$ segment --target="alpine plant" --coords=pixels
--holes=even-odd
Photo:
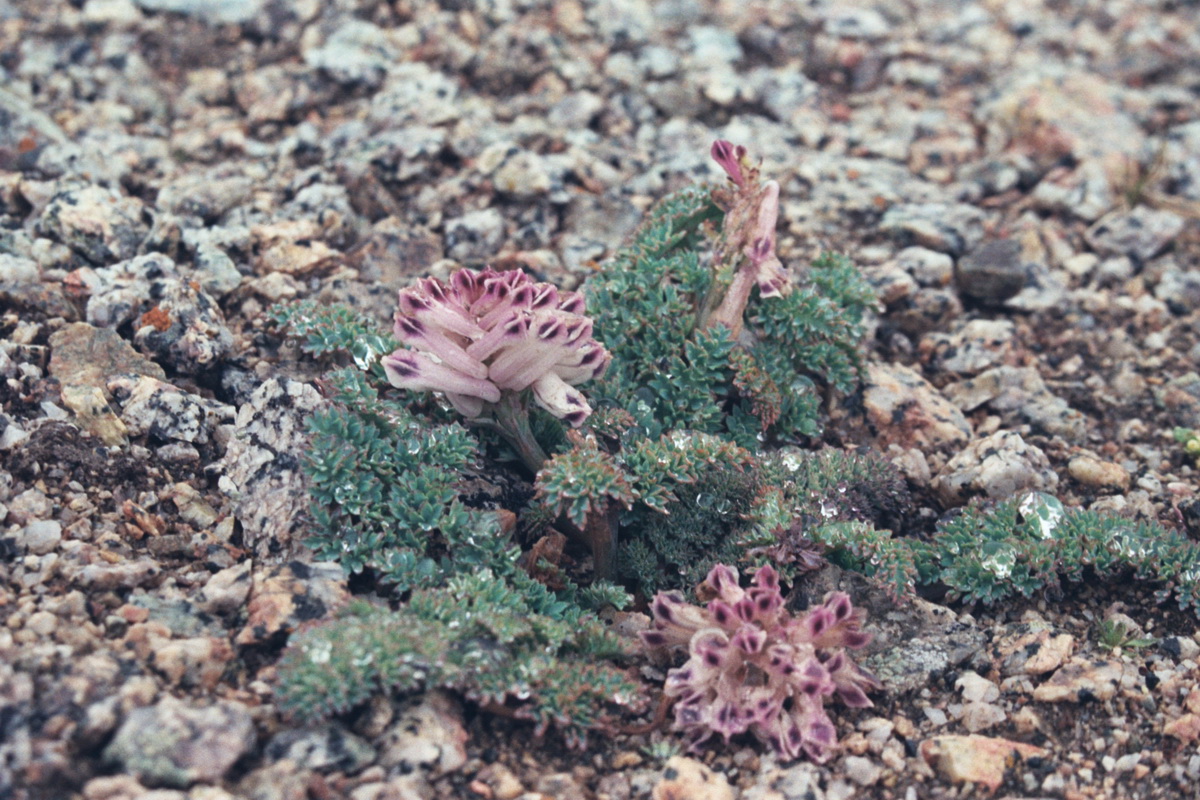
[[[586,314],[583,294],[560,291],[549,283],[535,282],[520,270],[498,272],[490,268],[480,271],[461,269],[447,283],[427,277],[400,292],[393,333],[404,346],[381,360],[391,385],[409,390],[442,392],[457,411],[471,421],[491,423],[513,443],[528,465],[536,471],[546,459],[529,430],[526,389],[538,405],[575,428],[589,416],[592,409],[575,385],[602,375],[610,360],[609,352],[592,337],[593,322]]]
[[[687,650],[690,659],[682,666],[669,671],[664,690],[667,696],[676,698],[674,728],[690,736],[693,751],[718,732],[726,739],[747,732],[775,750],[783,760],[805,755],[817,762],[825,762],[837,747],[836,731],[824,708],[825,699],[835,695],[848,707],[861,708],[873,705],[865,693],[882,687],[876,678],[852,662],[846,651],[866,646],[871,636],[861,630],[861,612],[853,608],[849,596],[839,592],[828,593],[822,604],[796,617],[786,611],[776,571],[768,565],[758,569],[748,590],[740,588],[736,569],[717,564],[700,588],[714,596],[704,608],[686,603],[678,593],[658,593],[651,604],[653,629],[641,633],[643,644],[654,650]]]

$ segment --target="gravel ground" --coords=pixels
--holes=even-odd
[[[1044,489],[1067,502],[1200,531],[1195,466],[1170,438],[1173,426],[1200,427],[1200,19],[1195,3],[1167,0],[719,2],[715,0],[50,0],[0,5],[0,797],[111,800],[476,798],[834,800],[850,798],[1168,798],[1200,796],[1200,626],[1133,584],[1068,586],[1061,595],[991,608],[868,605],[878,626],[899,612],[941,659],[890,681],[874,709],[835,715],[844,751],[826,765],[785,764],[738,744],[682,758],[670,735],[596,737],[582,754],[439,696],[379,701],[356,718],[298,730],[272,708],[273,663],[290,630],[344,601],[350,589],[337,566],[307,563],[294,538],[305,502],[294,423],[319,402],[312,366],[267,330],[262,312],[277,301],[313,296],[390,318],[395,290],[417,275],[487,262],[517,264],[572,287],[618,246],[653,200],[696,179],[720,179],[707,148],[715,137],[746,144],[782,184],[780,254],[797,264],[828,248],[851,254],[881,294],[861,392],[836,404],[829,443],[876,447],[895,462],[934,517],[968,497]],[[1149,645],[1106,648],[1096,637],[1101,620],[1114,620]]]

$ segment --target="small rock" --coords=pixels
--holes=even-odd
[[[1159,643],[1160,648],[1177,661],[1188,660],[1196,661],[1200,654],[1200,646],[1193,637],[1169,636],[1163,638]]]
[[[1093,700],[1107,701],[1113,698],[1119,689],[1137,686],[1142,682],[1136,667],[1125,665],[1118,661],[1077,657],[1058,669],[1047,682],[1037,687],[1033,694],[1034,700],[1041,702],[1083,702]]]
[[[437,690],[427,694],[420,703],[409,708],[398,716],[381,738],[379,764],[387,768],[395,767],[407,774],[418,771],[433,779],[459,770],[468,761],[465,746],[468,736],[463,724],[461,708],[449,694]]]
[[[736,796],[724,774],[715,771],[698,761],[682,756],[673,756],[667,762],[662,772],[661,778],[652,791],[652,800],[734,800]]]
[[[133,0],[137,5],[146,10],[181,14],[194,17],[210,25],[233,24],[247,23],[255,17],[265,5],[267,0]]]
[[[342,85],[375,87],[382,83],[389,66],[397,61],[399,54],[392,40],[386,31],[367,21],[350,17],[331,33],[319,47],[303,48],[303,57],[306,64],[315,69],[320,69]]]
[[[235,432],[228,445],[224,458],[214,466],[221,490],[233,498],[236,516],[243,525],[245,543],[258,557],[280,561],[301,550],[301,546],[292,534],[303,529],[303,513],[310,503],[300,461],[289,454],[305,452],[308,440],[303,424],[305,417],[324,405],[324,401],[313,387],[298,381],[270,379],[254,390],[250,400],[239,409],[235,421]]]
[[[107,387],[122,404],[121,417],[131,436],[147,436],[158,442],[173,440],[197,444],[207,444],[216,426],[234,421],[235,411],[233,407],[186,392],[168,383],[145,376],[120,376],[108,382]]]
[[[62,539],[62,524],[55,520],[36,520],[28,523],[21,532],[19,536],[19,542],[27,552],[37,555],[44,555],[56,549]]]
[[[992,657],[999,662],[1000,673],[1006,677],[1018,675],[1041,675],[1055,670],[1071,656],[1075,646],[1075,638],[1067,633],[1055,634],[1048,624],[1043,622],[1032,623],[1022,622],[1005,626],[996,638],[991,649]]]
[[[919,745],[919,753],[924,760],[950,781],[957,783],[969,782],[982,784],[993,792],[999,788],[1014,756],[1023,759],[1047,754],[1043,748],[1010,740],[973,735],[966,736],[944,735],[925,740]]]
[[[1068,471],[1071,476],[1082,484],[1093,488],[1122,490],[1128,489],[1131,479],[1129,472],[1119,464],[1099,459],[1089,455],[1079,455],[1071,459],[1068,465]]]
[[[195,783],[219,783],[235,762],[255,746],[256,738],[252,716],[243,704],[231,701],[220,701],[204,708],[193,708],[169,695],[153,706],[136,709],[129,714],[104,752],[105,760],[134,775],[148,784],[185,788]]]
[[[960,674],[954,686],[961,691],[965,702],[993,702],[999,699],[1000,695],[999,687],[994,683],[984,678],[974,671],[968,670]]]
[[[923,356],[930,359],[939,370],[967,375],[971,375],[1002,364],[1012,352],[1016,329],[1013,322],[1006,320],[972,320],[960,326],[952,333],[931,333],[921,342],[920,349]]]
[[[894,442],[904,448],[917,447],[928,451],[944,445],[963,445],[969,440],[970,426],[963,414],[922,377],[910,368],[897,364],[890,365],[870,363],[867,367],[864,383],[863,401],[868,421],[878,434],[877,446],[884,447]]]
[[[1027,273],[1022,257],[1022,244],[1017,238],[990,241],[972,250],[960,259],[956,272],[956,282],[960,292],[965,296],[983,303],[1000,304],[1014,296],[1025,286]]]
[[[1140,262],[1148,261],[1168,246],[1180,233],[1184,226],[1184,219],[1171,211],[1155,209],[1140,204],[1129,211],[1117,211],[1103,217],[1087,231],[1086,240],[1099,255],[1126,255]]]
[[[248,560],[218,572],[211,576],[197,597],[197,604],[200,609],[210,614],[223,615],[231,613],[242,607],[249,595],[252,586],[251,573],[251,562]]]
[[[907,272],[923,287],[938,288],[946,286],[953,278],[954,262],[950,256],[924,247],[909,247],[900,251],[895,258],[896,265]]]
[[[1070,442],[1081,442],[1086,434],[1087,421],[1082,413],[1070,407],[1066,401],[1051,393],[1035,367],[1000,366],[986,371],[971,379],[943,386],[942,393],[964,413],[969,413],[985,405],[992,411],[998,413],[1006,425],[1029,424],[1038,432],[1059,436]]]
[[[337,771],[353,774],[361,770],[375,760],[376,754],[374,749],[369,743],[334,722],[314,728],[284,730],[277,734],[265,747],[265,758],[276,761],[287,759],[308,769],[322,772]]]
[[[68,189],[54,196],[38,221],[39,228],[46,235],[69,246],[94,264],[103,266],[133,257],[150,230],[144,218],[145,209],[139,200],[96,185],[90,185],[82,188]]]
[[[504,233],[504,221],[499,211],[493,208],[487,208],[482,210],[469,212],[463,216],[447,221],[445,228],[446,255],[454,260],[466,263],[475,263],[484,261],[495,255],[503,241]]]
[[[1050,467],[1049,460],[1040,448],[1026,443],[1017,432],[1002,430],[974,442],[951,459],[934,480],[932,486],[948,506],[962,505],[972,496],[981,495],[997,500],[1006,498],[1024,490],[1051,491],[1057,486],[1058,477]]]
[[[984,213],[974,206],[961,203],[901,203],[891,207],[884,214],[880,224],[882,230],[891,232],[904,242],[908,242],[953,255],[958,255],[968,251],[983,238],[983,225]]]
[[[842,760],[842,765],[851,781],[860,786],[864,787],[872,785],[877,782],[882,773],[882,767],[868,758],[860,756],[847,756]]]
[[[260,644],[281,632],[290,632],[302,623],[325,617],[349,599],[344,572],[338,564],[331,562],[304,563],[294,561],[287,564],[263,567],[255,572],[249,596],[247,622],[234,641],[239,645]]]

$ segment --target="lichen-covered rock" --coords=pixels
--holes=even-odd
[[[469,736],[463,724],[461,706],[449,695],[440,691],[434,691],[399,715],[381,737],[381,752],[379,763],[386,768],[396,767],[405,774],[418,771],[433,779],[460,769],[467,761],[466,743]]]
[[[921,342],[921,352],[941,371],[970,375],[1004,363],[1012,352],[1015,341],[1016,327],[1012,321],[976,319],[966,322],[949,333],[931,333]]]
[[[105,759],[150,785],[186,788],[195,783],[218,783],[235,762],[254,747],[256,740],[254,724],[248,709],[240,703],[224,700],[203,708],[192,707],[173,697],[167,695],[155,705],[137,709],[130,713],[104,752]]]
[[[69,246],[95,265],[106,265],[133,257],[149,231],[145,209],[139,200],[96,185],[67,189],[55,195],[50,201],[38,222],[39,229],[46,235]]]
[[[249,598],[246,624],[236,637],[235,642],[240,645],[263,643],[280,632],[290,632],[303,623],[323,618],[349,600],[345,574],[340,566],[331,562],[304,563],[294,561],[287,564],[262,568],[253,575]]]
[[[233,498],[235,513],[242,524],[245,543],[259,558],[283,559],[301,547],[292,537],[301,528],[300,515],[308,507],[309,499],[299,454],[305,453],[309,440],[302,421],[325,403],[313,386],[284,378],[268,380],[254,391],[249,402],[239,408],[235,421],[235,432],[224,457],[215,467],[220,489]]]
[[[234,421],[235,412],[233,407],[186,392],[168,383],[144,375],[140,376],[119,376],[109,381],[107,387],[121,403],[121,419],[132,436],[149,436],[153,441],[163,442],[172,440],[197,444],[207,443],[217,425]]]
[[[1081,412],[1071,408],[1066,401],[1050,392],[1035,367],[997,366],[970,379],[944,386],[941,392],[962,411],[967,414],[985,405],[991,411],[999,414],[1006,424],[1031,424],[1037,432],[1061,437],[1072,443],[1081,442],[1087,431],[1087,420]]]

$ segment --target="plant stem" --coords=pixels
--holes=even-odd
[[[535,476],[544,465],[548,457],[535,439],[529,421],[528,408],[520,393],[505,391],[495,407],[495,417],[497,429],[516,450],[522,461]]]

